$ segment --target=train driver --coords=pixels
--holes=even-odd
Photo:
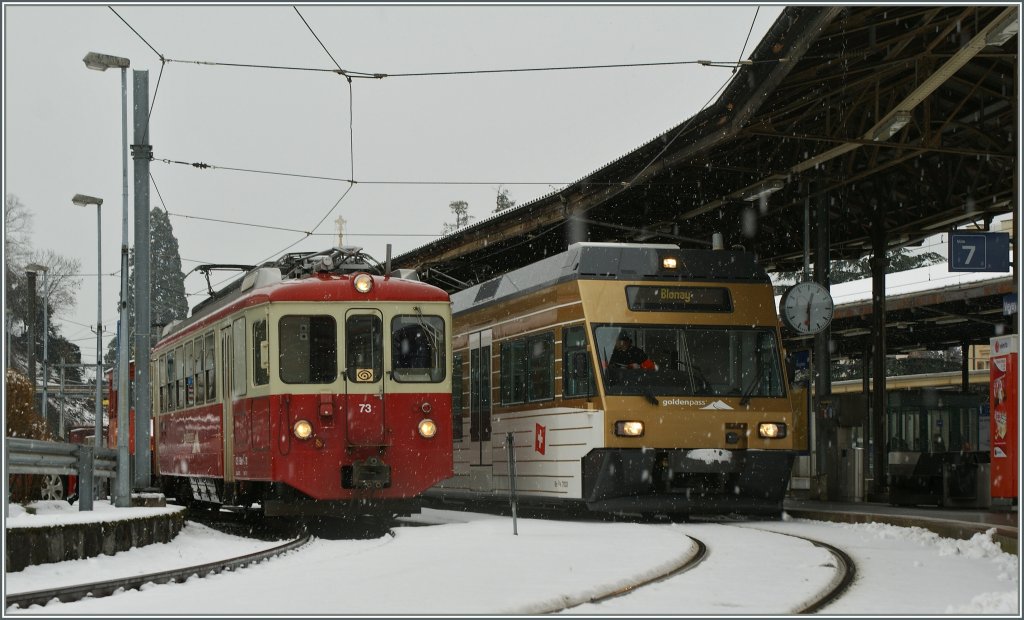
[[[647,355],[642,349],[634,345],[631,338],[627,332],[620,333],[616,342],[614,350],[609,360],[609,365],[627,368],[650,370],[657,370],[657,365]]]

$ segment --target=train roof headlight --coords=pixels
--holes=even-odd
[[[299,440],[308,440],[313,434],[313,428],[310,422],[306,420],[300,419],[293,426],[293,433]]]
[[[628,437],[641,437],[644,433],[644,423],[640,421],[616,421],[615,426],[615,433],[617,436]]]
[[[361,293],[367,293],[373,288],[373,279],[369,274],[361,273],[354,277],[353,284],[356,290]]]
[[[418,424],[418,432],[423,437],[429,439],[435,436],[437,432],[437,428],[436,423],[432,420],[428,418],[421,420]]]
[[[786,437],[787,432],[786,423],[766,422],[758,423],[758,437],[765,438],[780,439]]]

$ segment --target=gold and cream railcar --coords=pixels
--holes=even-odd
[[[510,488],[508,439],[511,434],[518,501],[620,513],[662,513],[678,515],[736,512],[779,515],[797,450],[799,421],[789,394],[771,281],[750,253],[721,250],[683,250],[673,245],[576,243],[563,252],[453,295],[453,424],[455,476],[436,485],[428,495],[447,501],[507,500]],[[609,363],[616,340],[623,332],[655,362],[653,369],[623,368]]]

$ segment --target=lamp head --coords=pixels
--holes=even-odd
[[[72,199],[73,204],[80,206],[87,206],[93,204],[98,207],[102,205],[103,199],[81,194],[76,194]]]
[[[120,68],[125,69],[130,66],[130,60],[126,58],[93,52],[89,52],[82,60],[88,68],[93,70],[104,71],[109,68]]]
[[[31,264],[26,265],[26,270],[38,273],[41,272],[45,274],[48,271],[49,267],[47,266],[34,263],[29,263]]]

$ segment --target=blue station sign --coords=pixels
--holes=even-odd
[[[1009,233],[995,232],[976,232],[954,231],[949,233],[948,254],[948,271],[953,272],[1009,272]]]

